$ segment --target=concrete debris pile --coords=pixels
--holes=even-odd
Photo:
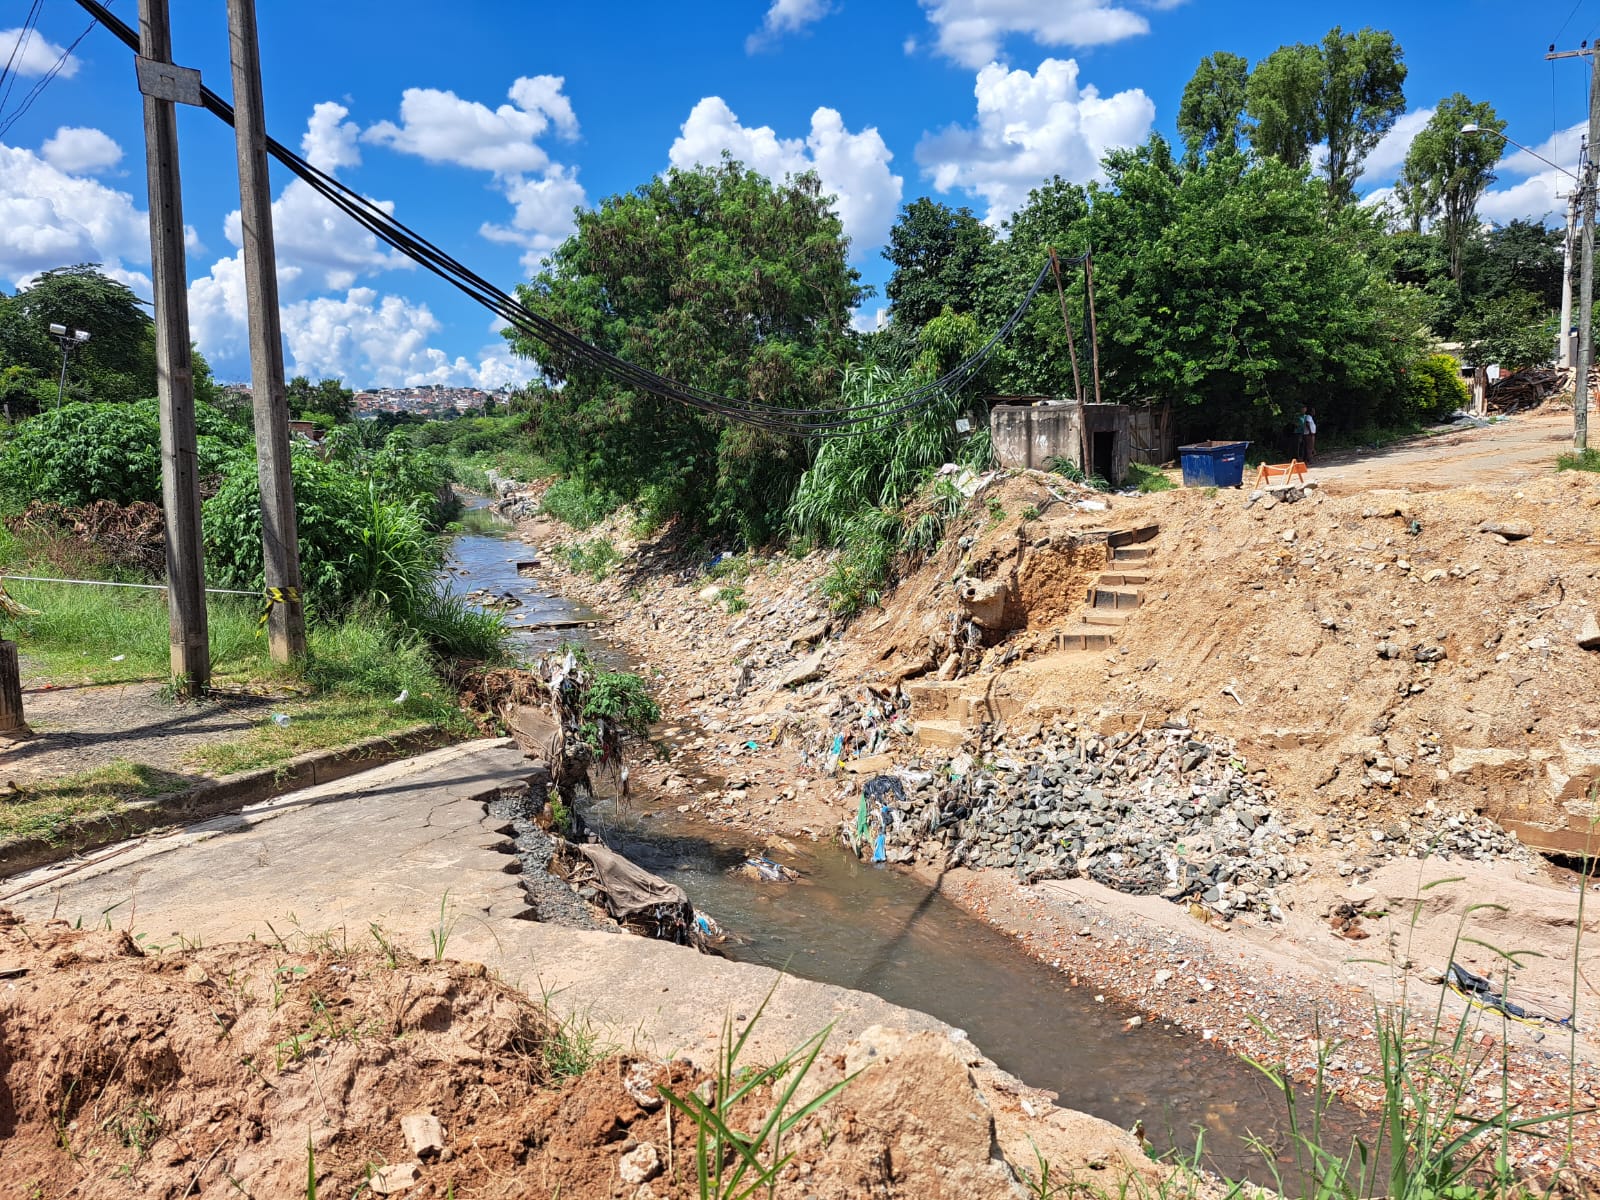
[[[949,864],[1014,870],[1023,881],[1084,876],[1124,892],[1200,902],[1225,915],[1246,912],[1279,918],[1278,886],[1310,869],[1296,849],[1312,832],[1308,825],[1287,825],[1275,811],[1276,796],[1261,772],[1249,772],[1227,739],[1202,740],[1174,721],[1161,728],[1099,736],[1072,723],[1033,735],[997,741],[981,765],[964,753],[939,772],[901,772],[903,788],[867,787],[855,823],[845,829],[846,840],[875,859],[907,863],[932,842],[948,856]]]
[[[1342,817],[1329,814],[1326,830],[1329,847],[1346,855],[1336,868],[1340,877],[1362,876],[1386,859],[1409,857],[1431,857],[1477,861],[1513,859],[1532,863],[1536,857],[1512,834],[1487,817],[1473,813],[1447,814],[1429,807],[1415,810],[1410,819],[1390,818],[1377,825],[1354,814]]]

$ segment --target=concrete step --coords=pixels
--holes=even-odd
[[[1077,627],[1060,630],[1055,634],[1055,641],[1058,649],[1069,651],[1078,650],[1094,651],[1110,649],[1114,642],[1114,634],[1103,628]]]
[[[1142,594],[1137,588],[1131,589],[1110,588],[1097,585],[1088,589],[1086,601],[1093,609],[1130,610],[1140,607],[1142,603]]]
[[[1114,550],[1150,541],[1159,534],[1159,524],[1152,523],[1146,525],[1124,530],[1118,530],[1111,533],[1108,538],[1108,543]]]
[[[1141,586],[1149,583],[1150,575],[1145,572],[1121,572],[1119,573],[1102,573],[1096,582],[1096,587],[1104,587]]]
[[[1080,615],[1083,621],[1090,625],[1119,626],[1126,624],[1132,615],[1132,610],[1115,610],[1107,608],[1093,608],[1084,610]]]
[[[1147,563],[1154,557],[1154,549],[1147,547],[1118,546],[1113,549],[1111,561],[1115,564]]]
[[[967,722],[952,720],[918,720],[913,722],[914,734],[917,741],[923,745],[936,748],[949,749],[959,748],[965,739],[968,728]]]

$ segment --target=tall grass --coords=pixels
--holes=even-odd
[[[1594,472],[1600,472],[1600,449],[1591,447],[1579,452],[1562,453],[1557,460],[1557,471],[1572,470]]]

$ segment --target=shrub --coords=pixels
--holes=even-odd
[[[1175,489],[1178,485],[1160,469],[1143,463],[1129,462],[1127,484],[1136,487],[1140,493],[1155,493]]]
[[[296,448],[292,456],[303,592],[307,608],[329,612],[341,611],[364,592],[378,591],[392,607],[407,608],[427,590],[434,565],[430,542],[415,512],[382,502],[340,463],[322,461],[309,449]],[[263,586],[259,492],[256,472],[236,471],[203,509],[208,578],[217,586],[256,590]]]
[[[138,501],[161,502],[161,462],[158,402],[152,399],[132,403],[74,403],[52,408],[21,423],[0,456],[0,487],[14,503],[37,498],[77,507],[102,499],[125,505]],[[249,442],[248,432],[214,409],[199,404],[196,409],[198,472],[202,479],[226,473],[242,465],[243,449]]]
[[[1408,371],[1408,385],[1407,404],[1411,413],[1422,420],[1439,421],[1447,419],[1456,411],[1467,407],[1471,401],[1469,389],[1461,376],[1456,360],[1449,355],[1440,353],[1427,356],[1414,363]]]
[[[616,498],[591,488],[577,478],[560,479],[548,488],[541,503],[540,512],[553,516],[576,529],[585,530],[602,521],[619,506]]]

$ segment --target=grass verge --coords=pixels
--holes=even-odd
[[[131,762],[117,761],[89,771],[21,786],[14,791],[8,786],[0,806],[0,841],[42,838],[53,841],[75,819],[119,811],[126,803],[181,791],[192,782],[182,775]]]
[[[1562,453],[1557,460],[1557,471],[1576,471],[1600,472],[1600,451],[1592,447],[1579,452]]]

